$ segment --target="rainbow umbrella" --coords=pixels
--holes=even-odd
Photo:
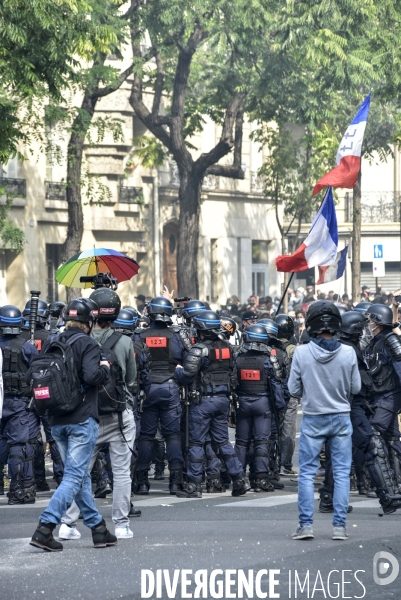
[[[59,283],[68,287],[89,288],[93,287],[91,282],[81,282],[79,277],[86,276],[93,276],[99,273],[108,273],[120,282],[128,280],[138,273],[139,265],[135,260],[115,250],[103,248],[94,248],[94,249],[82,251],[73,256],[57,269],[55,278]]]

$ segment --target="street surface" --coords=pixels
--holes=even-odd
[[[6,506],[6,496],[0,497],[0,600],[30,600],[34,598],[57,600],[111,600],[118,598],[133,600],[141,598],[141,570],[169,569],[171,580],[175,569],[206,570],[222,569],[245,570],[277,569],[275,592],[282,598],[365,598],[369,600],[401,598],[401,574],[391,585],[379,586],[373,581],[373,558],[376,552],[386,551],[401,559],[401,512],[381,518],[378,500],[369,500],[353,492],[350,498],[355,510],[348,518],[349,541],[332,541],[331,514],[315,514],[314,541],[292,541],[290,537],[297,524],[297,481],[287,477],[282,479],[286,486],[282,492],[254,494],[249,492],[245,497],[232,498],[230,493],[211,495],[205,493],[201,500],[181,499],[168,495],[168,480],[153,482],[149,497],[135,497],[135,505],[142,510],[142,517],[130,520],[134,538],[130,540],[119,540],[117,546],[105,549],[93,549],[91,533],[80,521],[78,527],[83,537],[77,541],[64,541],[64,552],[50,554],[28,545],[40,514],[52,493],[39,493],[36,505]],[[99,509],[112,531],[111,500],[109,496],[106,500],[96,500]],[[302,586],[309,569],[309,594],[306,585],[303,592],[294,589],[295,569]],[[261,590],[269,596],[268,576],[262,577]],[[172,597],[182,598],[180,584]],[[161,598],[169,597],[163,585]],[[312,594],[319,571],[321,578]],[[188,592],[194,591],[194,586],[188,586]],[[291,569],[291,589],[288,581]],[[236,585],[230,590],[235,595]]]

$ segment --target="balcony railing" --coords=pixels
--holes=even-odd
[[[400,216],[401,192],[363,192],[361,198],[361,213],[362,223],[391,223],[400,221]],[[352,193],[346,193],[347,222],[352,222],[353,214],[353,197]]]
[[[219,189],[220,185],[220,181],[218,176],[212,175],[206,175],[203,180],[202,188],[209,190],[214,190]]]
[[[45,198],[48,200],[66,200],[66,184],[61,182],[52,182],[46,181],[45,183],[46,189],[46,193]]]
[[[262,177],[260,177],[256,171],[251,171],[251,191],[254,192],[259,193],[263,193],[264,189],[264,181]]]
[[[126,203],[143,204],[144,199],[143,196],[143,191],[141,187],[137,187],[119,186],[119,203]]]
[[[26,198],[26,179],[6,178],[0,178],[0,188],[5,189],[7,195],[10,195],[18,197]]]

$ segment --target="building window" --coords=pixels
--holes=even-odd
[[[268,248],[269,242],[264,240],[252,240],[252,290],[254,294],[260,297],[265,297],[268,293],[268,275],[269,271],[268,256]]]
[[[58,284],[55,279],[55,275],[59,264],[59,257],[61,250],[61,246],[56,244],[46,244],[46,253],[47,275],[47,303],[58,301]]]
[[[269,242],[267,241],[256,240],[252,240],[252,264],[268,264],[268,248]]]

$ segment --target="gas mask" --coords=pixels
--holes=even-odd
[[[364,330],[364,334],[363,339],[371,341],[375,336],[375,332],[379,325],[373,322],[368,321],[370,322],[365,326]]]

